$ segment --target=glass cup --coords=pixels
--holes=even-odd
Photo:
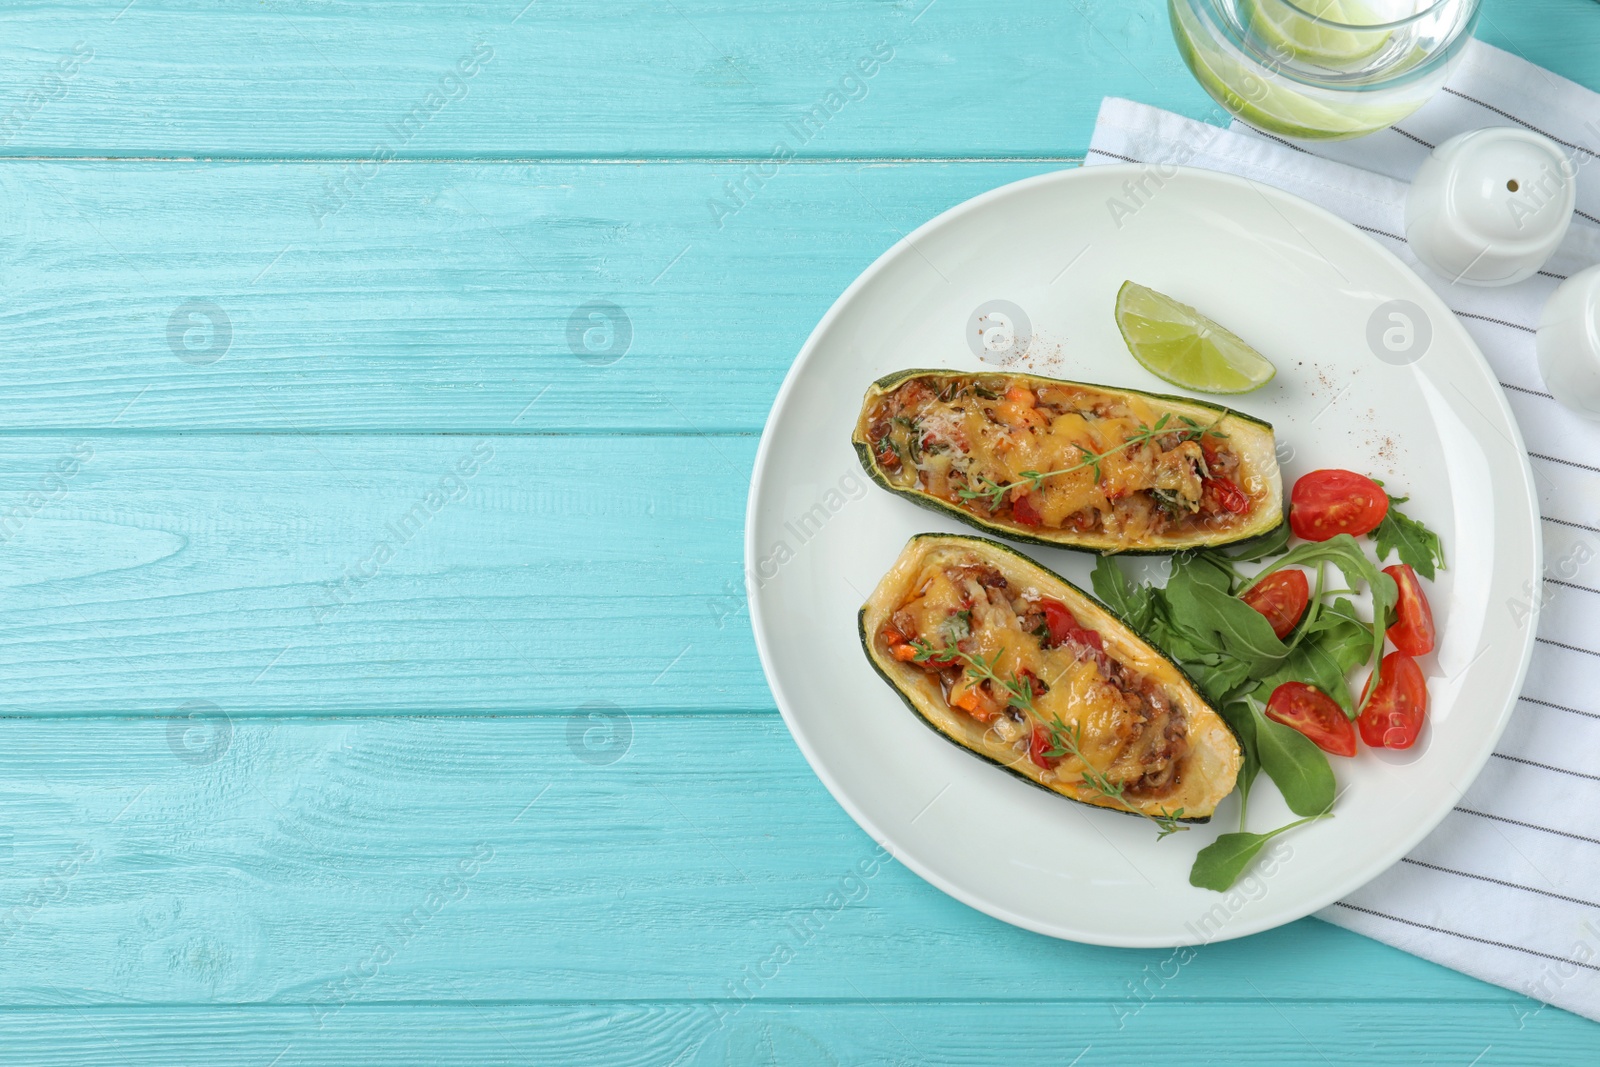
[[[1180,53],[1203,89],[1243,122],[1264,131],[1293,139],[1330,140],[1358,137],[1386,127],[1413,113],[1442,86],[1474,33],[1480,0],[1169,0],[1169,14]]]

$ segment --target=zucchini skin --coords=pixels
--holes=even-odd
[[[880,467],[868,442],[863,437],[858,419],[857,431],[852,437],[852,446],[865,473],[878,486],[916,505],[954,519],[987,534],[1022,543],[1109,555],[1162,555],[1204,547],[1235,545],[1271,533],[1286,521],[1280,484],[1277,492],[1281,502],[1273,521],[1244,527],[1235,534],[1177,546],[1156,544],[1107,547],[1081,543],[1080,535],[1065,530],[1049,535],[1032,534],[1009,524],[992,521],[919,489],[895,485]],[[874,398],[890,391],[911,378],[928,376],[967,377],[989,374],[1047,384],[1084,388],[1139,397],[1162,404],[1197,407],[1255,426],[1272,439],[1273,424],[1234,410],[1184,397],[1006,371],[954,371],[947,369],[916,368],[893,372],[872,382],[863,400],[863,411]]]
[[[1180,664],[1151,642],[1107,606],[1074,583],[1009,546],[988,538],[954,534],[925,533],[912,536],[901,556],[919,542],[930,539],[946,542],[967,542],[985,551],[1002,552],[1040,571],[1099,608],[1118,626],[1170,666],[1192,690],[1199,706],[1221,723],[1236,747],[1242,754],[1242,741],[1232,724],[1207,701],[1199,687]],[[1146,817],[1135,811],[1079,799],[1057,790],[989,754],[970,747],[944,731],[922,711],[911,694],[904,689],[875,652],[866,619],[872,599],[857,612],[858,637],[864,654],[875,672],[901,699],[917,720],[943,740],[968,754],[1003,770],[1012,776],[1054,796],[1089,807],[1139,818]],[[1201,816],[1179,816],[1175,821],[1196,825],[1208,823],[1213,816],[1209,813]]]

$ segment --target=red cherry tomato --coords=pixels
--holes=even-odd
[[[1267,618],[1276,636],[1281,639],[1287,636],[1298,623],[1308,605],[1310,593],[1308,580],[1303,570],[1288,568],[1271,574],[1250,588],[1241,598],[1246,604]]]
[[[1251,503],[1250,498],[1241,488],[1229,480],[1221,478],[1205,478],[1203,482],[1203,488],[1212,492],[1221,506],[1232,514],[1246,514],[1250,509]]]
[[[1355,726],[1335,701],[1320,690],[1302,682],[1287,682],[1277,687],[1269,699],[1265,713],[1269,719],[1297,730],[1315,743],[1318,747],[1331,754],[1353,757],[1357,750]]]
[[[1054,769],[1061,761],[1061,757],[1053,757],[1046,755],[1054,746],[1050,733],[1043,725],[1034,724],[1030,741],[1030,759],[1038,766],[1043,769]]]
[[[1397,649],[1409,656],[1418,657],[1428,654],[1434,649],[1436,632],[1431,608],[1412,567],[1405,563],[1384,568],[1384,573],[1395,579],[1399,592],[1396,608],[1396,621],[1387,631],[1388,637]]]
[[[1036,527],[1042,525],[1042,517],[1033,504],[1031,492],[1013,498],[1011,502],[1012,515],[1016,522],[1025,526]]]
[[[1334,469],[1312,471],[1301,477],[1294,486],[1291,494],[1290,523],[1293,534],[1307,540],[1321,543],[1343,532],[1358,536],[1374,530],[1388,513],[1388,498],[1381,486],[1370,479],[1350,471]]]
[[[1423,725],[1427,702],[1426,682],[1420,668],[1412,658],[1403,652],[1395,651],[1384,657],[1380,665],[1378,686],[1369,699],[1363,694],[1364,707],[1358,719],[1359,735],[1368,746],[1401,749],[1409,748],[1416,740]],[[1366,690],[1371,691],[1370,678]]]

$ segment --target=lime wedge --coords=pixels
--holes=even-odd
[[[1189,306],[1144,286],[1126,280],[1119,290],[1115,311],[1117,324],[1132,355],[1146,369],[1167,382],[1195,391],[1218,394],[1238,394],[1256,390],[1275,377],[1275,366],[1237,336]]]
[[[1357,0],[1298,0],[1294,5],[1278,0],[1250,0],[1245,6],[1247,26],[1264,42],[1288,57],[1331,67],[1348,67],[1374,54],[1390,41],[1390,32],[1382,29],[1366,30],[1347,28],[1383,21]]]

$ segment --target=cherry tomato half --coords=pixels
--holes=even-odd
[[[1270,574],[1245,592],[1242,596],[1243,602],[1267,618],[1279,640],[1285,638],[1298,623],[1308,604],[1310,594],[1309,583],[1304,571],[1296,568],[1288,568]]]
[[[1353,757],[1357,750],[1355,725],[1333,699],[1315,687],[1299,682],[1287,682],[1277,687],[1270,696],[1265,712],[1267,718],[1295,729],[1330,754]]]
[[[1364,708],[1358,719],[1359,735],[1368,746],[1404,749],[1413,745],[1421,731],[1426,711],[1427,699],[1426,683],[1420,668],[1412,658],[1403,652],[1390,652],[1380,663],[1378,687],[1369,700],[1363,693]],[[1366,689],[1371,690],[1370,678]]]
[[[1436,632],[1431,608],[1412,567],[1405,563],[1384,568],[1384,572],[1395,580],[1399,592],[1396,607],[1396,620],[1387,632],[1388,637],[1397,649],[1409,656],[1418,657],[1428,654],[1434,649]]]
[[[1024,493],[1011,499],[1012,515],[1016,522],[1025,526],[1035,527],[1042,525],[1042,517],[1035,507],[1033,502],[1031,493]]]
[[[1309,541],[1322,542],[1344,532],[1358,536],[1374,530],[1386,516],[1389,504],[1382,487],[1370,479],[1350,471],[1337,469],[1324,469],[1307,473],[1296,482],[1291,493],[1290,526],[1295,535]]]

